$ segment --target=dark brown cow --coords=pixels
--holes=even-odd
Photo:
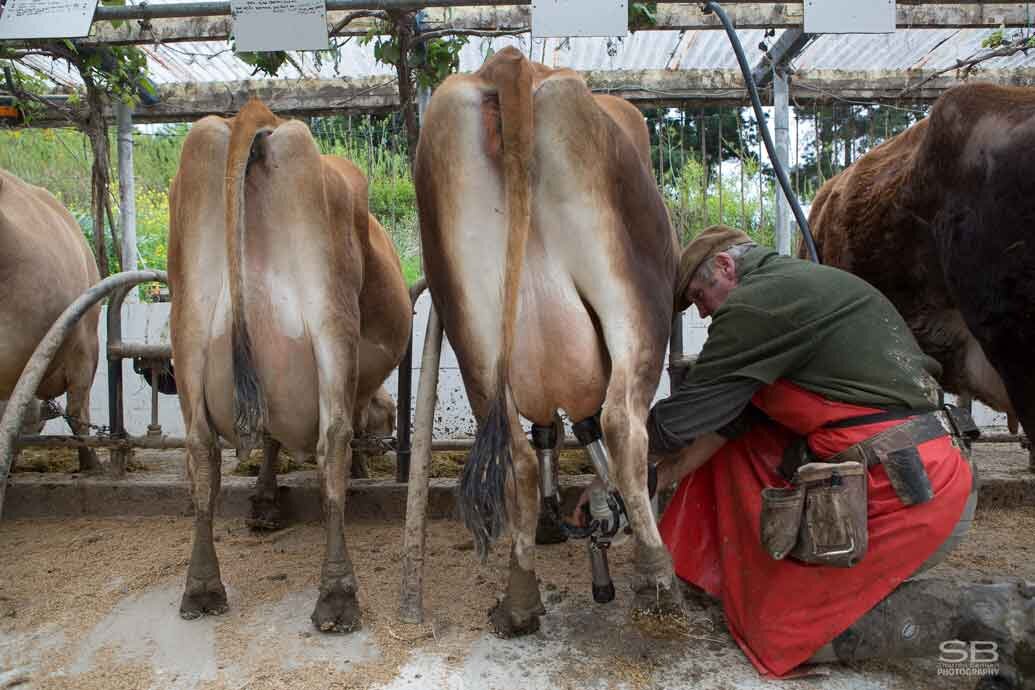
[[[824,262],[851,271],[881,289],[901,312],[924,350],[941,362],[943,388],[954,393],[967,393],[1020,421],[1029,434],[1035,432],[1035,367],[1030,366],[1035,343],[1035,163],[1029,152],[1035,151],[1035,90],[974,83],[949,90],[934,104],[929,117],[871,151],[822,187],[811,209],[810,222]]]
[[[608,96],[594,97],[576,72],[534,64],[510,47],[492,56],[476,74],[450,77],[433,95],[426,116],[415,164],[426,274],[433,300],[457,357],[479,430],[462,482],[464,515],[480,549],[507,530],[514,538],[507,596],[491,617],[497,632],[506,636],[536,630],[542,610],[533,564],[539,500],[537,458],[520,426],[519,413],[542,429],[551,426],[559,409],[577,423],[600,413],[611,465],[608,473],[622,493],[636,535],[644,606],[672,605],[678,597],[670,559],[653,520],[646,488],[647,435],[645,422],[659,379],[671,324],[676,242],[650,168],[645,120],[630,103]]]

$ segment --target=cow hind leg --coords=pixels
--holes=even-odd
[[[635,594],[634,610],[659,614],[682,613],[684,608],[681,591],[677,585],[670,555],[662,541],[654,519],[647,487],[647,444],[646,421],[652,391],[638,381],[647,381],[649,376],[631,377],[628,368],[615,361],[601,417],[605,438],[612,460],[611,474],[623,498],[630,526],[635,536],[636,550],[635,562],[636,572],[632,583]]]
[[[310,620],[323,632],[348,633],[360,626],[360,610],[357,598],[358,585],[347,547],[344,529],[346,495],[352,457],[351,444],[354,436],[352,411],[355,401],[357,352],[354,348],[325,348],[317,347],[317,367],[320,379],[320,436],[316,450],[322,484],[326,535],[326,546],[319,596]],[[334,338],[328,337],[326,342],[332,342]]]
[[[535,537],[539,512],[538,469],[536,456],[523,433],[517,415],[511,413],[510,428],[519,432],[511,434],[512,480],[507,482],[508,527],[513,541],[510,558],[508,580],[504,598],[489,611],[490,623],[495,633],[504,638],[516,637],[536,632],[540,626],[540,616],[545,613],[534,568]]]
[[[276,474],[281,446],[280,442],[268,434],[264,434],[263,458],[256,484],[256,491],[250,498],[251,505],[249,517],[246,522],[251,529],[257,531],[282,529],[283,523],[279,503],[279,497]]]
[[[74,435],[79,436],[89,435],[90,427],[89,394],[91,381],[77,382],[70,384],[67,394],[67,412],[70,428]],[[80,472],[92,471],[98,469],[100,465],[95,450],[91,448],[82,447],[78,448],[78,459]]]
[[[181,601],[180,614],[183,619],[194,619],[206,614],[222,614],[228,610],[226,594],[221,580],[219,566],[213,539],[213,522],[216,505],[221,485],[221,452],[216,438],[210,427],[204,407],[202,403],[197,405],[189,421],[186,441],[188,466],[195,512],[193,544],[184,593]]]

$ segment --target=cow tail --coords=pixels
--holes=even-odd
[[[264,393],[256,370],[253,347],[246,319],[245,301],[244,248],[245,216],[245,183],[249,165],[264,155],[260,139],[270,134],[277,123],[276,117],[261,103],[253,100],[246,105],[236,117],[231,136],[225,177],[226,219],[226,240],[232,321],[231,336],[234,395],[235,430],[240,440],[254,441],[260,437],[266,417]]]
[[[482,421],[465,464],[460,489],[460,511],[466,525],[473,535],[479,555],[484,558],[489,545],[503,533],[507,518],[506,485],[508,474],[512,475],[509,374],[516,324],[518,294],[526,244],[531,224],[531,165],[533,148],[532,65],[518,50],[509,48],[497,53],[492,64],[483,76],[496,85],[500,104],[502,144],[502,165],[508,222],[501,320],[502,344],[495,368],[495,381],[486,416]]]

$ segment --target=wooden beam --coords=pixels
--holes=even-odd
[[[133,118],[135,123],[190,122],[209,114],[232,115],[251,97],[262,98],[273,111],[288,116],[301,116],[390,112],[398,109],[398,96],[394,80],[388,76],[343,80],[255,80],[238,82],[189,84],[160,87],[160,104],[151,107],[137,106]],[[590,86],[596,93],[610,93],[627,99],[643,108],[663,106],[703,107],[721,105],[747,105],[748,97],[739,69],[666,71],[665,70],[595,71],[582,73]],[[879,71],[804,70],[794,73],[789,93],[792,103],[844,100],[866,102],[933,101],[947,89],[960,83],[951,72],[941,76],[902,96],[902,91],[928,77],[930,71],[918,70],[902,73]],[[1016,86],[1035,86],[1035,68],[985,70],[974,80]],[[40,127],[61,126],[65,123],[51,116],[37,116],[30,125]],[[763,100],[771,100],[771,91],[762,90]]]
[[[1024,27],[1030,23],[1031,15],[1025,3],[932,3],[920,0],[915,4],[897,3],[897,24],[898,28],[963,28]],[[230,17],[198,17],[185,19],[130,20],[116,26],[108,22],[96,22],[87,43],[142,44],[189,41],[226,41],[231,33]],[[430,8],[424,12],[423,30],[451,29],[512,30],[530,27],[530,8],[526,6],[476,6],[478,7]],[[727,2],[726,12],[738,29],[775,28],[800,28],[803,24],[803,4],[799,2]],[[696,3],[671,3],[657,6],[657,24],[646,30],[712,30],[723,28],[714,14],[703,15]],[[364,35],[377,23],[365,17],[350,24],[339,35]],[[328,21],[331,26],[345,16],[346,12],[328,12]]]
[[[85,44],[118,44],[116,45],[167,43],[194,41],[228,41],[232,33],[232,19],[228,16],[220,17],[203,17],[168,19],[154,19],[149,21],[129,20],[116,24],[108,22],[95,22],[89,37],[79,40]],[[375,20],[368,18],[361,18],[349,23],[337,36],[362,36],[375,26]],[[328,12],[327,17],[329,28],[346,16],[346,11]]]

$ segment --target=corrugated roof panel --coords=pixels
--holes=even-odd
[[[479,68],[488,53],[513,44],[535,60],[554,66],[583,70],[710,69],[735,69],[737,64],[733,50],[723,31],[707,30],[699,31],[639,31],[623,39],[583,38],[532,40],[528,35],[470,39],[460,52],[460,70],[466,73]],[[793,62],[795,68],[852,71],[944,69],[977,53],[991,30],[913,29],[885,35],[823,35],[813,42]],[[234,55],[227,42],[197,42],[141,46],[149,58],[151,79],[157,83],[245,81],[264,77]],[[357,38],[350,38],[340,48],[337,61],[321,53],[319,64],[312,53],[292,53],[301,70],[287,64],[279,78],[343,78],[377,75],[394,76],[394,68],[375,61],[372,45],[361,45]],[[63,63],[33,56],[27,60],[62,85],[79,84],[78,76]],[[747,29],[739,34],[750,64],[759,62],[764,31]],[[986,68],[1012,68],[1035,65],[1035,51],[1028,56],[1021,53],[987,62]],[[764,40],[771,46],[778,36]]]

